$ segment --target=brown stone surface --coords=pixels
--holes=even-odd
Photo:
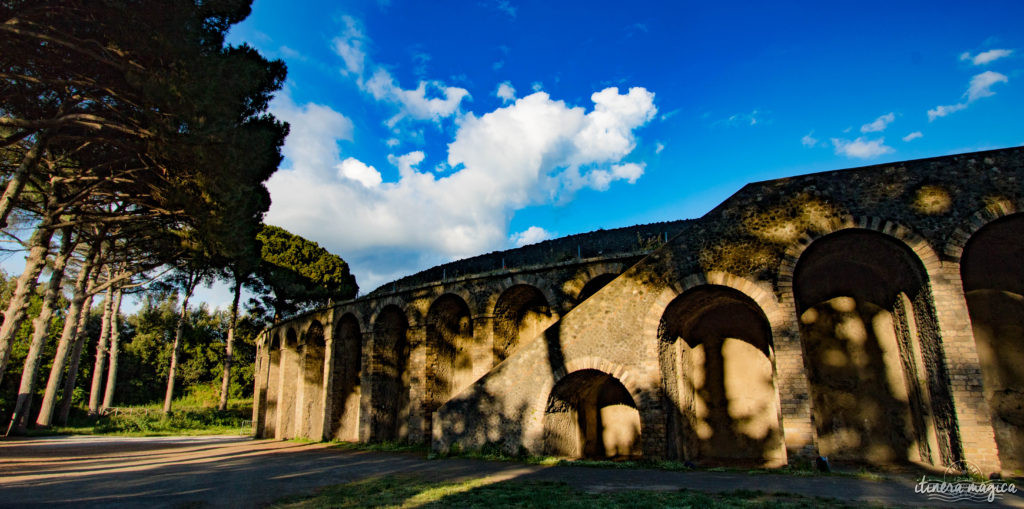
[[[1024,294],[1022,287],[1024,148],[1013,148],[807,175],[749,184],[700,219],[593,232],[442,265],[383,286],[366,296],[287,320],[267,332],[262,343],[255,418],[261,436],[329,437],[341,418],[358,420],[359,440],[400,439],[431,442],[434,449],[494,447],[541,452],[550,437],[548,406],[556,387],[576,372],[591,370],[615,380],[629,394],[640,428],[630,454],[652,457],[780,464],[825,453],[842,460],[880,464],[915,462],[942,466],[965,459],[988,471],[1020,469],[1021,363],[1007,364],[1020,349],[1024,315],[1010,300],[995,301],[976,290]],[[341,413],[332,406],[322,430],[291,422],[317,410],[295,410],[300,372],[288,336],[301,337],[315,321],[323,324],[330,345],[342,345],[341,333],[360,338],[359,401]],[[337,383],[336,357],[355,347],[328,347],[321,368],[324,392],[351,391],[354,382]],[[576,437],[575,454],[584,454],[588,441],[578,439],[602,414],[594,407],[591,418],[568,418],[565,437]],[[324,407],[339,404],[336,394],[325,395]],[[610,410],[608,424],[628,421]],[[705,295],[706,301],[687,301],[687,295]],[[582,392],[568,400],[585,401]]]

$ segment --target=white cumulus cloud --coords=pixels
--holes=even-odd
[[[860,129],[861,133],[878,132],[884,131],[890,123],[892,123],[895,119],[895,114],[891,112],[880,116],[872,122],[863,125]]]
[[[285,168],[275,173],[267,184],[274,200],[265,220],[316,240],[350,262],[364,292],[389,280],[444,261],[502,248],[509,244],[508,224],[514,212],[527,206],[569,200],[578,189],[606,190],[614,181],[634,182],[643,175],[644,164],[624,160],[636,147],[635,131],[655,116],[654,94],[638,86],[623,93],[613,87],[592,94],[592,110],[551,99],[545,92],[537,92],[481,116],[468,113],[462,117],[448,149],[447,165],[451,170],[442,175],[418,169],[427,156],[419,151],[387,158],[399,173],[397,180],[385,181],[375,167],[352,157],[343,158],[338,142],[351,137],[351,124],[342,114],[318,105],[295,106],[285,92],[273,103],[272,113],[294,126],[285,146]]]
[[[520,247],[536,243],[553,238],[552,233],[538,226],[530,226],[529,228],[521,232],[515,233],[509,237],[509,241],[516,247]]]
[[[986,71],[976,75],[971,78],[967,91],[962,96],[966,99],[959,103],[948,105],[941,105],[927,111],[929,121],[933,121],[937,118],[944,117],[954,112],[966,109],[970,104],[979,99],[996,95],[990,88],[999,83],[1008,83],[1008,77],[1000,73],[992,71]]]
[[[350,16],[346,15],[341,18],[345,26],[341,34],[332,41],[334,51],[342,58],[345,65],[345,71],[360,76],[363,74],[366,57],[366,51],[367,39],[363,32],[361,25],[358,21]]]
[[[901,139],[905,142],[909,142],[916,139],[923,137],[923,133],[919,131],[915,131],[908,134]]]
[[[803,146],[808,147],[812,147],[817,146],[818,140],[811,135],[813,135],[813,131],[801,137],[801,142]]]
[[[883,154],[893,152],[892,148],[884,144],[884,138],[869,140],[864,137],[859,137],[854,140],[850,140],[834,138],[831,139],[836,154],[852,158],[866,159],[876,157]]]
[[[515,100],[516,96],[516,92],[514,87],[507,81],[500,84],[496,90],[495,94],[498,98],[502,99],[503,103],[507,103]]]
[[[968,52],[965,52],[960,55],[960,60],[965,61],[969,61],[975,66],[987,64],[999,59],[1013,55],[1013,50],[1009,49],[992,49],[973,56]]]

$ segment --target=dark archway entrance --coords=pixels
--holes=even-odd
[[[353,314],[347,313],[335,325],[335,337],[333,341],[333,363],[332,367],[333,391],[331,395],[330,438],[346,441],[357,441],[360,398],[361,394],[360,379],[362,335],[358,321]]]
[[[509,356],[524,342],[536,337],[556,319],[544,294],[534,286],[521,284],[513,286],[502,293],[495,305],[493,323],[494,330],[493,361],[494,366],[503,361]]]
[[[580,457],[596,459],[620,459],[637,458],[641,456],[641,423],[636,404],[629,392],[617,378],[597,370],[580,370],[563,377],[552,389],[544,416],[544,445],[546,454],[575,458]]]
[[[661,363],[664,386],[669,397],[668,436],[669,457],[692,460],[741,460],[761,464],[784,458],[784,448],[779,423],[772,357],[772,342],[770,326],[761,308],[748,296],[732,288],[714,285],[705,285],[688,290],[669,304],[661,320]]]
[[[1024,255],[1024,214],[1015,214],[995,221],[983,227],[973,235],[965,247],[961,265],[961,273],[983,376],[984,393],[990,408],[1001,463],[1004,470],[1024,470],[1024,271],[1020,268]]]

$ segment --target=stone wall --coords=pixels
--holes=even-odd
[[[281,322],[265,334],[259,365],[255,422],[260,436],[430,441],[434,449],[496,447],[509,451],[587,456],[636,456],[683,459],[700,463],[781,465],[823,453],[850,463],[888,464],[914,462],[941,466],[965,459],[992,471],[1023,469],[1022,364],[1008,363],[1024,339],[1024,275],[1017,260],[1023,250],[1024,149],[1015,148],[805,175],[748,185],[700,219],[593,232],[442,265],[383,286],[368,296]],[[323,410],[295,406],[297,384],[295,369],[314,322],[325,324]],[[307,415],[326,416],[320,427],[290,423]]]

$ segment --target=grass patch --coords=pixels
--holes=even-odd
[[[333,508],[429,508],[451,507],[470,508],[510,507],[515,508],[608,508],[620,507],[643,508],[685,507],[734,508],[757,508],[808,509],[820,507],[859,507],[835,499],[806,497],[794,495],[774,494],[746,490],[717,494],[713,494],[687,490],[673,491],[616,491],[600,493],[588,493],[579,491],[562,482],[540,482],[516,481],[492,482],[485,477],[461,481],[430,481],[419,477],[405,476],[386,476],[337,485],[322,489],[310,496],[285,498],[277,502],[273,507],[284,509]]]
[[[221,411],[214,406],[198,405],[184,398],[175,401],[174,410],[169,416],[162,413],[162,404],[157,403],[130,407],[119,407],[117,412],[98,417],[91,417],[81,408],[74,409],[67,426],[57,426],[45,429],[29,429],[26,434],[30,436],[65,435],[169,436],[178,435],[243,434],[249,433],[252,408],[250,399],[230,400],[227,410]]]
[[[425,444],[419,444],[401,441],[390,441],[363,443],[335,441],[331,441],[331,447],[343,450],[401,453],[420,453],[426,456],[429,452],[429,446]]]

